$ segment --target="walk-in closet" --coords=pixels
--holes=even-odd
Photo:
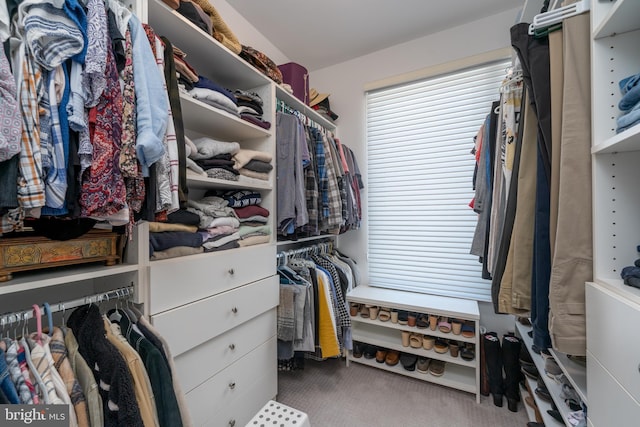
[[[0,426],[65,427],[419,427],[636,427],[640,418],[640,343],[629,330],[640,318],[640,168],[640,53],[640,0],[512,0],[260,2],[249,0],[1,0],[0,9]]]

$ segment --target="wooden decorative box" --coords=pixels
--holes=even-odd
[[[116,264],[120,258],[118,241],[120,236],[116,232],[94,229],[80,237],[64,241],[59,241],[40,236],[26,236],[5,238],[0,236],[0,283],[12,279],[12,273],[16,272],[94,262],[103,262],[108,266]]]

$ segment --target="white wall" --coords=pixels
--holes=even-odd
[[[392,47],[311,73],[310,86],[323,93],[331,93],[330,101],[332,109],[340,116],[337,122],[339,128],[338,135],[342,141],[354,150],[366,183],[366,143],[364,86],[369,83],[510,46],[509,28],[515,23],[520,9],[516,8],[490,17]],[[278,64],[291,61],[282,52],[253,27],[224,0],[216,0],[216,8],[243,44],[248,44],[262,51]],[[367,260],[366,205],[365,207],[363,227],[360,231],[351,231],[339,239],[339,248],[355,259],[359,266],[363,277],[367,279]],[[502,333],[513,329],[513,317],[495,315],[490,304],[481,302],[481,324],[489,329]],[[367,199],[365,190],[363,200]]]
[[[225,0],[216,0],[211,2],[225,22],[237,37],[241,44],[250,46],[264,53],[277,64],[281,64],[291,62],[290,59],[254,27]]]
[[[311,73],[310,80],[310,87],[314,87],[320,92],[331,93],[330,99],[331,107],[338,115],[338,135],[341,141],[353,149],[364,176],[365,187],[367,182],[366,173],[366,157],[365,98],[364,88],[366,84],[399,75],[510,46],[510,28],[516,21],[519,9],[517,8],[458,27],[408,42]],[[366,251],[367,245],[366,220],[367,216],[365,211],[362,231],[350,232],[339,239],[339,247],[347,254],[353,257],[361,268],[363,276],[367,276],[367,262]],[[489,329],[502,333],[513,329],[513,318],[509,316],[494,315],[491,304],[481,303],[481,324]],[[365,188],[363,200],[367,197]]]

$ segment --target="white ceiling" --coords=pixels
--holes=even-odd
[[[235,9],[290,59],[305,66],[310,72],[401,43],[434,33],[523,5],[524,0],[314,0],[228,0],[229,4]]]

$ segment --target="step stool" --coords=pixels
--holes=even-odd
[[[277,402],[270,400],[263,407],[246,425],[245,427],[311,427],[307,414]]]

